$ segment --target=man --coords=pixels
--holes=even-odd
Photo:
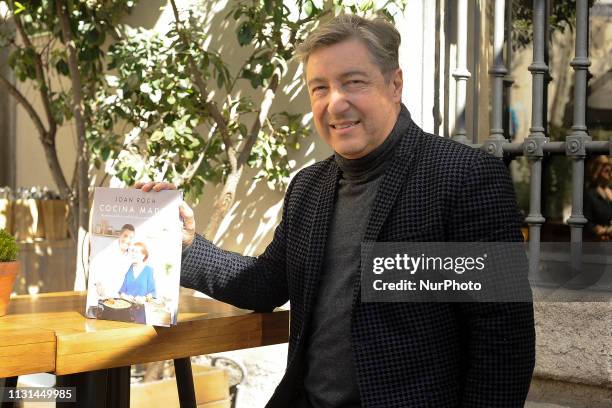
[[[183,259],[181,284],[242,308],[267,311],[291,300],[289,351],[286,372],[267,407],[522,407],[528,390],[534,363],[533,309],[531,303],[362,303],[360,299],[360,242],[377,241],[521,241],[520,224],[512,183],[503,164],[485,153],[436,136],[426,134],[414,124],[401,102],[402,74],[398,64],[399,33],[388,22],[343,15],[314,31],[300,48],[316,128],[322,139],[332,147],[336,154],[297,173],[287,189],[281,221],[269,246],[260,257],[246,257],[219,249],[198,234],[192,240],[195,223],[191,209],[183,206],[187,249]],[[167,183],[139,184],[144,191],[175,188]]]
[[[119,291],[126,273],[131,265],[131,255],[129,250],[135,236],[135,229],[133,225],[129,224],[125,224],[120,228],[119,236],[110,248],[105,249],[104,256],[98,257],[99,262],[95,263],[91,269],[95,275],[93,280],[97,289],[98,295],[103,298],[118,296]]]

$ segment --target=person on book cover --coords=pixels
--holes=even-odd
[[[135,322],[142,323],[146,322],[145,310],[143,305],[146,300],[156,297],[156,286],[152,267],[146,264],[149,254],[147,247],[143,242],[136,242],[130,248],[132,263],[124,277],[123,283],[119,291],[119,296],[134,302],[133,315]]]
[[[131,265],[124,276],[123,283],[118,292],[122,295],[133,298],[142,303],[146,297],[156,297],[156,286],[152,267],[146,264],[149,254],[147,247],[143,242],[137,242],[130,246],[129,250],[131,258]]]
[[[132,264],[132,256],[129,250],[135,238],[135,227],[131,224],[124,224],[120,230],[119,236],[112,246],[111,251],[105,252],[103,257],[97,259],[93,266],[92,270],[95,274],[94,280],[97,291],[100,298],[104,298],[117,297],[127,271]]]
[[[281,220],[269,245],[261,255],[253,257],[225,251],[195,232],[194,212],[185,204],[180,205],[184,224],[184,246],[180,284],[244,309],[267,311],[291,301],[287,370],[266,408],[355,407],[440,407],[523,408],[535,365],[535,334],[532,302],[449,303],[445,302],[362,302],[360,295],[360,251],[362,242],[523,242],[521,231],[522,219],[518,210],[512,180],[503,162],[483,151],[420,130],[401,100],[403,80],[399,62],[400,33],[384,19],[369,20],[345,13],[316,28],[299,47],[315,126],[321,138],[335,151],[332,156],[298,171],[287,188]],[[168,182],[135,183],[143,192],[177,188]],[[513,279],[528,287],[527,269]]]

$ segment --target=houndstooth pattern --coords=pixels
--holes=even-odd
[[[467,304],[428,303],[360,303],[360,277],[356,275],[351,320],[351,338],[338,341],[350,341],[363,408],[416,407],[480,407],[485,408],[522,407],[529,387],[535,359],[535,338],[532,303],[489,303]],[[370,215],[364,241],[399,242],[474,241],[521,242],[520,220],[510,176],[500,161],[481,151],[424,132],[408,118],[400,116],[399,125],[405,135],[397,146],[395,156],[383,178]],[[291,182],[285,197],[282,219],[269,246],[260,257],[248,257],[222,250],[198,235],[183,261],[181,284],[204,292],[215,298],[245,309],[265,311],[291,301],[289,351],[286,373],[267,407],[291,407],[291,401],[301,389],[304,339],[317,286],[340,169],[331,157],[300,171]]]

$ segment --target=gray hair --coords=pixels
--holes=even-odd
[[[296,53],[305,66],[309,57],[315,50],[329,46],[351,39],[356,39],[362,41],[369,51],[372,57],[372,62],[378,66],[388,80],[388,74],[399,68],[399,46],[402,38],[396,28],[384,18],[367,19],[356,15],[342,14],[315,29],[307,37],[297,48]]]

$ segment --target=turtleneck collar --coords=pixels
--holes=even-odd
[[[334,155],[334,159],[341,170],[343,178],[352,181],[366,181],[376,177],[383,173],[394,154],[396,145],[411,122],[411,117],[409,112],[405,106],[401,104],[400,112],[397,120],[391,132],[383,143],[365,156],[357,159],[348,159],[343,157],[336,153]]]

